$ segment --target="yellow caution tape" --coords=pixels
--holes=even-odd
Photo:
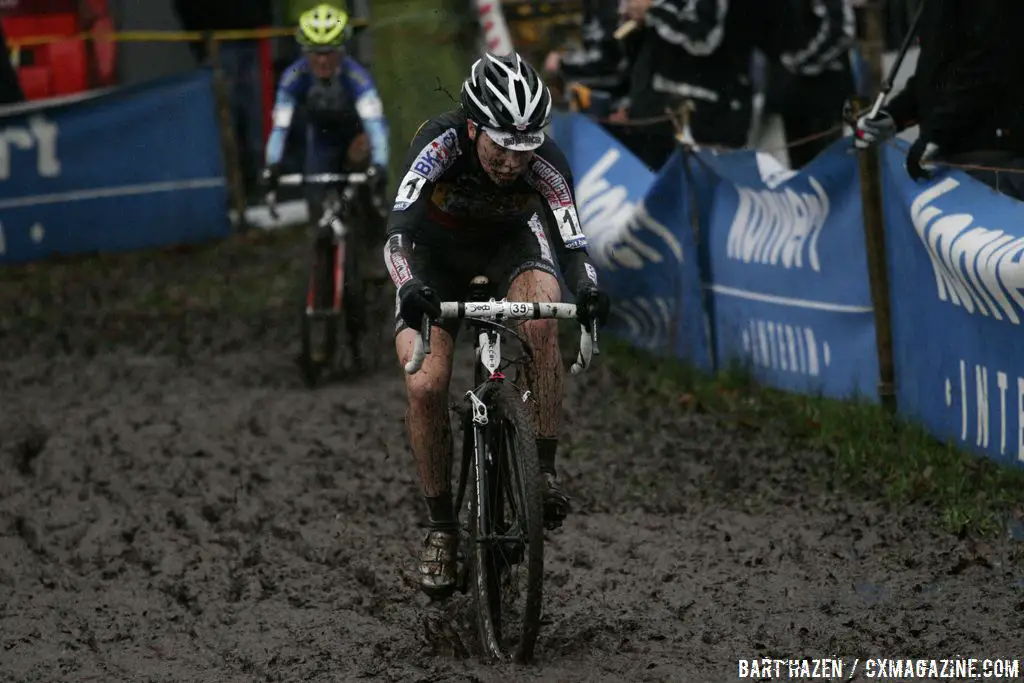
[[[201,42],[206,40],[207,33],[198,31],[124,31],[107,33],[85,32],[69,35],[28,36],[21,38],[8,37],[7,42],[10,50],[54,43],[78,40],[94,40],[98,42]],[[292,27],[274,27],[276,28],[212,31],[213,40],[221,41],[248,40],[294,36],[296,28]],[[354,28],[368,27],[368,21],[355,19],[351,23]]]

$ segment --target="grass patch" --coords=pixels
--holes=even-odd
[[[1007,517],[1024,505],[1024,472],[965,452],[953,445],[940,443],[920,428],[891,419],[879,405],[846,402],[788,393],[756,385],[741,368],[709,377],[684,364],[613,342],[606,337],[603,347],[607,360],[630,368],[629,381],[644,394],[680,403],[682,409],[700,410],[749,428],[780,430],[781,436],[828,455],[822,476],[831,480],[838,490],[880,492],[894,506],[915,504],[934,508],[944,527],[954,534],[983,536],[1004,532]]]
[[[132,252],[58,257],[43,262],[0,267],[0,303],[17,312],[22,318],[49,317],[59,310],[92,311],[108,313],[172,312],[178,310],[221,310],[239,315],[250,314],[296,301],[302,284],[301,279],[307,264],[305,247],[309,239],[305,226],[294,226],[273,231],[254,231],[203,244]]]

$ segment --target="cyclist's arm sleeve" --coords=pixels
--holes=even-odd
[[[372,152],[372,163],[386,167],[388,163],[389,151],[388,144],[389,129],[381,100],[372,78],[366,69],[352,58],[348,58],[345,72],[356,99],[356,108],[369,139]]]
[[[547,140],[538,151],[531,163],[527,179],[544,200],[548,226],[552,228],[549,239],[554,247],[564,279],[575,297],[584,286],[598,286],[596,270],[587,252],[587,241],[580,225],[576,203],[573,177],[565,156],[551,140]]]
[[[416,134],[403,162],[401,179],[398,184],[393,206],[388,219],[388,227],[384,255],[387,268],[394,285],[399,289],[419,274],[413,272],[411,256],[412,242],[416,230],[426,217],[426,211],[435,183],[454,162],[461,153],[458,130],[433,119],[424,124]]]
[[[644,21],[652,28],[662,40],[682,48],[693,56],[706,56],[712,54],[722,42],[725,28],[725,22],[729,7],[728,0],[654,0],[645,15]]]
[[[299,100],[299,93],[301,86],[301,73],[293,66],[285,71],[281,78],[277,91],[274,107],[272,111],[272,129],[268,139],[265,151],[265,165],[269,166],[280,163],[283,156],[286,140],[294,115],[295,109]]]

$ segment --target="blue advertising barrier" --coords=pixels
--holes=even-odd
[[[560,116],[554,129],[575,173],[582,221],[614,306],[613,330],[637,347],[669,352],[710,370],[738,359],[752,365],[758,381],[789,391],[877,401],[878,366],[856,159],[847,154],[850,138],[838,141],[801,172],[784,171],[769,155],[750,152],[676,154],[655,177],[608,134],[582,116]],[[898,405],[900,416],[920,424],[938,438],[956,440],[970,450],[1008,465],[1024,466],[1024,357],[1020,353],[1024,304],[1024,204],[1000,194],[959,171],[943,171],[926,183],[917,184],[905,173],[905,143],[898,142],[883,149],[883,196]],[[698,239],[690,227],[694,209],[701,227]],[[702,300],[698,288],[702,279],[707,296]]]
[[[205,69],[136,86],[110,91],[63,104],[23,106],[0,113],[0,263],[28,262],[58,254],[121,251],[203,241],[228,236],[227,193],[210,71]]]
[[[888,145],[883,152],[883,192],[892,310],[897,399],[900,413],[940,438],[956,440],[969,449],[1006,464],[1024,465],[1024,329],[1024,204],[1000,194],[960,171],[943,171],[926,183],[916,184],[904,170],[905,151]]]
[[[689,222],[690,207],[686,185],[684,159],[679,151],[655,177],[637,158],[605,130],[582,115],[557,114],[553,122],[554,136],[568,158],[574,177],[581,224],[588,239],[590,253],[599,270],[600,282],[612,297],[613,307],[608,332],[640,348],[684,359],[709,371],[711,367],[694,232]]]
[[[705,282],[712,294],[708,302],[719,368],[738,360],[749,367],[758,381],[792,392],[877,401],[878,368],[873,307],[869,286],[857,166],[847,154],[849,140],[839,140],[799,172],[786,171],[767,153],[698,151],[692,164],[702,206],[702,244]]]

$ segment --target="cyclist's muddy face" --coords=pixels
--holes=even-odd
[[[328,52],[309,52],[308,57],[312,73],[317,79],[326,80],[332,78],[337,71],[341,60],[341,51],[333,50]]]
[[[515,151],[506,149],[500,146],[489,136],[470,124],[470,137],[476,140],[476,147],[481,164],[487,174],[496,185],[505,186],[513,184],[526,170],[534,155],[534,151]]]

